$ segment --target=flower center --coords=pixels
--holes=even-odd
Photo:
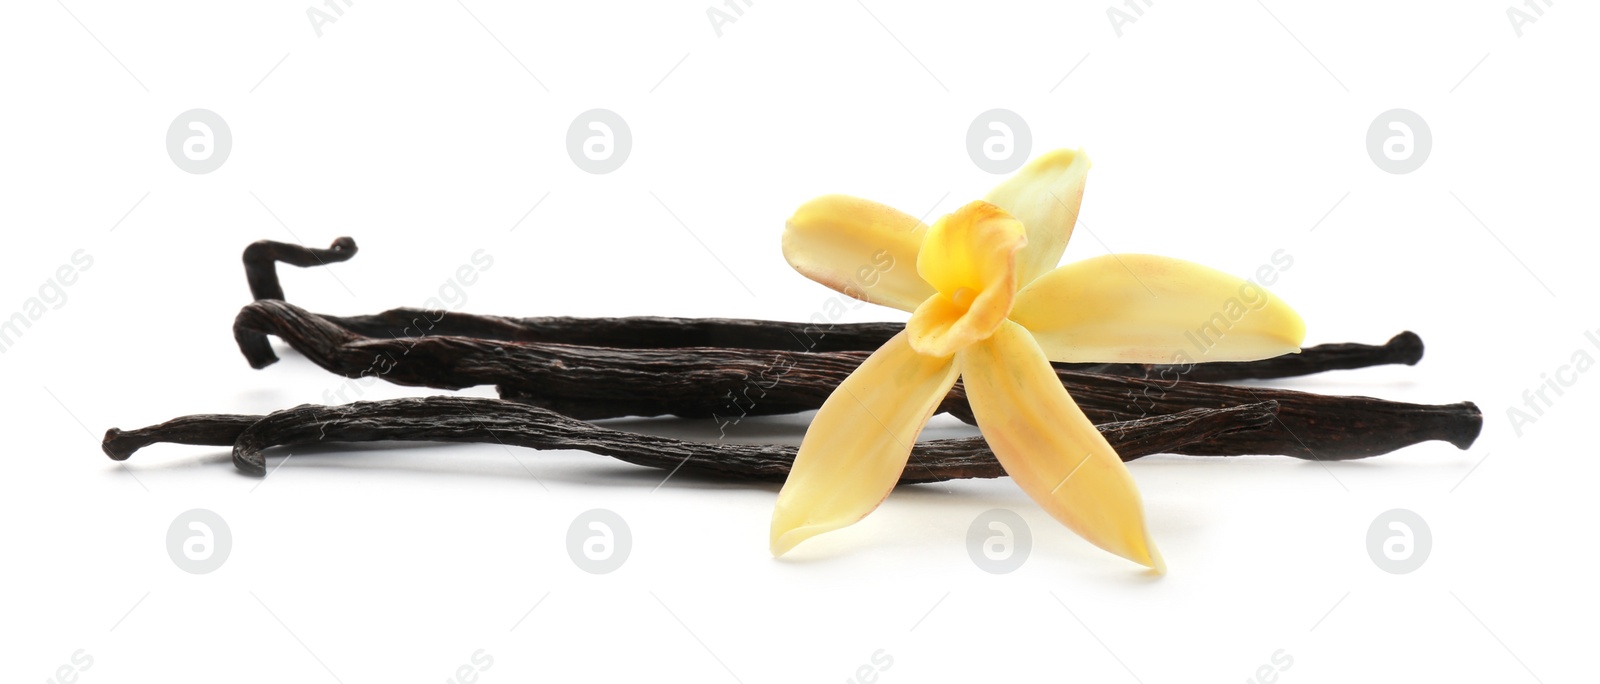
[[[977,291],[971,288],[961,287],[956,290],[950,297],[951,300],[963,313],[969,310],[978,295]]]

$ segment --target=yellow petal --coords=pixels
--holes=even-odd
[[[985,200],[1006,210],[1026,226],[1028,245],[1017,259],[1018,283],[1023,286],[1057,266],[1075,226],[1090,164],[1088,156],[1081,150],[1056,150],[1037,157],[987,195]]]
[[[1030,334],[1018,324],[1007,322],[991,337],[962,351],[957,357],[965,388],[980,430],[1003,467],[1024,491],[1059,521],[1096,546],[1164,573],[1163,562],[1148,536],[1140,496],[1132,478],[1120,458],[1072,400]]]
[[[929,230],[918,257],[917,269],[922,278],[938,289],[938,294],[926,300],[916,310],[907,325],[911,346],[921,353],[934,356],[950,356],[962,347],[987,337],[1009,315],[1016,288],[1015,255],[1026,246],[1027,239],[1022,225],[996,206],[977,200],[942,218]]]
[[[1010,318],[1030,330],[1051,360],[1065,362],[1195,363],[1210,361],[1247,361],[1298,352],[1305,333],[1304,322],[1293,309],[1260,286],[1201,265],[1161,256],[1125,254],[1104,256],[1067,264],[1039,278],[1019,292]]]
[[[917,255],[927,229],[919,220],[890,207],[866,200],[842,195],[827,195],[807,202],[789,219],[782,243],[785,259],[801,274],[851,297],[911,312],[935,291],[916,274]]]
[[[771,552],[777,557],[810,537],[853,524],[876,508],[897,483],[918,435],[954,383],[958,374],[951,359],[930,358],[912,351],[902,331],[876,351],[831,394],[812,421],[776,505],[771,525]]]

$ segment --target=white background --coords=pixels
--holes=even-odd
[[[1559,2],[1517,34],[1502,2],[1159,3],[1116,33],[1104,3],[992,2],[944,8],[904,1],[759,2],[716,34],[704,3],[359,2],[316,35],[303,3],[134,3],[31,0],[11,4],[0,34],[4,112],[0,317],[20,311],[80,248],[94,263],[0,358],[7,445],[0,485],[6,574],[0,593],[6,679],[46,682],[81,649],[94,660],[77,681],[446,681],[481,648],[494,662],[477,680],[849,681],[879,651],[893,660],[876,681],[1250,681],[1280,648],[1293,662],[1275,681],[1566,681],[1591,665],[1596,458],[1600,374],[1586,373],[1518,436],[1505,412],[1581,351],[1600,359],[1583,332],[1600,328],[1595,289],[1596,8]],[[350,234],[362,253],[332,269],[283,269],[289,300],[319,312],[353,314],[424,303],[480,248],[494,258],[459,309],[476,313],[810,318],[833,294],[788,269],[778,249],[783,220],[804,200],[831,191],[870,197],[932,220],[998,182],[967,157],[966,128],[981,111],[1012,109],[1029,122],[1034,150],[1084,146],[1096,160],[1069,260],[1115,251],[1166,253],[1246,276],[1282,248],[1295,260],[1273,289],[1307,318],[1308,342],[1379,341],[1411,328],[1429,344],[1421,365],[1335,373],[1279,385],[1427,403],[1478,402],[1485,434],[1468,452],[1434,442],[1363,462],[1321,465],[1282,458],[1150,458],[1131,465],[1171,574],[1156,581],[1055,524],[1007,480],[902,488],[864,522],[773,560],[765,547],[775,487],[722,486],[584,455],[483,446],[331,448],[294,457],[264,481],[237,475],[222,448],[153,446],[120,467],[98,452],[99,434],[197,412],[259,413],[325,399],[345,383],[285,349],[280,364],[254,372],[234,350],[229,323],[248,298],[238,253],[262,237],[320,246]],[[633,553],[617,573],[595,576],[576,569],[564,548],[568,523],[588,508],[616,510],[632,528]],[[1015,574],[988,575],[970,560],[963,540],[974,516],[994,507],[1015,509],[1032,526],[1033,553]],[[632,154],[614,174],[585,174],[566,155],[566,130],[577,114],[599,106],[621,114],[633,132]],[[1418,112],[1432,129],[1433,152],[1416,173],[1389,175],[1368,158],[1364,136],[1376,115],[1397,107]],[[167,525],[193,507],[217,511],[233,533],[232,556],[213,574],[185,574],[166,555]],[[1417,511],[1433,532],[1431,557],[1408,576],[1381,572],[1366,553],[1367,525],[1393,507]],[[209,175],[182,172],[164,150],[167,126],[192,107],[216,111],[232,129],[232,155]],[[739,424],[735,439],[797,439],[805,417]],[[849,320],[893,320],[898,313],[864,305]],[[641,427],[714,437],[707,424]],[[427,393],[377,385],[365,399]]]

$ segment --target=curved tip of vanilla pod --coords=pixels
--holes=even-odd
[[[279,361],[266,334],[253,328],[250,324],[257,314],[252,305],[246,305],[237,316],[234,323],[234,337],[239,350],[253,369],[261,370]]]
[[[1389,340],[1384,346],[1399,353],[1398,361],[1406,365],[1416,365],[1423,357],[1425,349],[1423,342],[1419,335],[1411,331],[1403,331]]]
[[[259,240],[247,246],[242,255],[248,283],[254,300],[270,299],[281,300],[285,298],[276,270],[276,264],[280,262],[300,267],[320,266],[346,261],[355,255],[358,249],[354,239],[346,236],[335,239],[327,249],[317,249],[301,245],[268,240]]]
[[[1460,428],[1458,433],[1451,436],[1447,441],[1462,450],[1468,450],[1481,434],[1483,423],[1481,410],[1474,402],[1466,401],[1450,406],[1460,410],[1464,418],[1460,423]]]
[[[111,459],[117,461],[125,461],[140,448],[140,445],[130,445],[123,440],[124,432],[118,428],[107,429],[102,441],[102,451]]]
[[[251,476],[263,477],[267,474],[265,460],[260,450],[242,442],[234,445],[232,452],[232,461],[238,471]]]
[[[342,236],[335,239],[329,249],[346,254],[346,258],[355,254],[358,248],[353,238],[346,236]]]

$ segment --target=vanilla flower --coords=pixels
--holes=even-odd
[[[913,313],[905,329],[876,351],[834,391],[813,420],[776,504],[771,527],[771,551],[780,556],[807,538],[855,523],[876,508],[898,482],[918,434],[960,377],[980,430],[1010,477],[1052,516],[1096,546],[1162,572],[1162,560],[1149,536],[1139,492],[1125,465],[1066,392],[1049,361],[1171,363],[1184,357],[1185,333],[1209,324],[1219,332],[1199,361],[1245,361],[1298,352],[1305,326],[1293,310],[1248,282],[1186,261],[1147,255],[1108,255],[1057,267],[1076,220],[1090,161],[1082,152],[1060,150],[1036,158],[988,195],[937,220],[931,228],[890,207],[851,197],[825,196],[804,204],[789,221],[783,242],[784,256],[801,274],[849,295]],[[853,280],[863,265],[883,263],[885,253],[903,266],[877,274],[869,288]],[[1249,308],[1240,308],[1239,296],[1254,292]]]

